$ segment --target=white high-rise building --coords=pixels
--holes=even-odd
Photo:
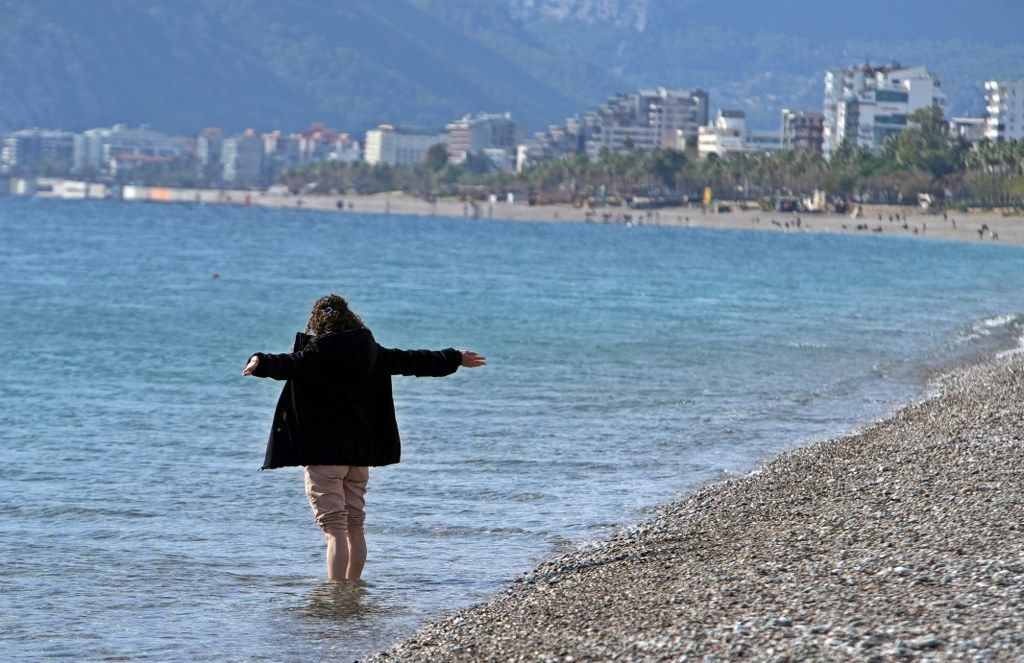
[[[879,66],[865,65],[827,71],[825,77],[823,152],[829,156],[845,139],[851,146],[861,146],[878,151],[887,137],[900,132],[906,127],[908,116],[918,109],[935,105],[944,106],[945,100],[938,77],[922,67],[903,67],[898,64]]]
[[[367,164],[412,165],[422,163],[427,151],[433,146],[439,144],[448,145],[450,136],[440,128],[403,127],[383,124],[377,128],[367,131],[364,144],[365,148],[364,159]]]
[[[712,125],[699,128],[698,143],[698,152],[702,158],[714,154],[721,156],[740,153],[766,153],[781,149],[782,145],[780,133],[776,131],[755,131],[747,128],[744,112],[739,110],[718,110]]]
[[[541,161],[559,158],[568,154],[586,153],[590,159],[597,159],[604,150],[617,154],[624,154],[632,150],[648,151],[660,148],[684,150],[690,140],[696,139],[700,129],[709,122],[709,94],[701,89],[682,90],[657,87],[628,93],[621,92],[609,97],[603,105],[579,116],[568,117],[562,126],[549,126],[547,131],[534,134],[534,138],[519,146],[517,154],[517,170]]]
[[[985,83],[986,95],[986,110],[987,114],[984,135],[986,139],[996,142],[1019,140],[1024,140],[1024,81],[990,81]]]
[[[587,114],[584,119],[587,126],[586,135],[586,151],[593,160],[605,149],[618,154],[627,152],[631,148],[647,151],[659,148],[684,149],[687,138],[696,138],[700,128],[708,123],[708,93],[702,90],[672,90],[661,87],[652,89],[644,89],[631,93],[619,93],[609,98],[603,106]]]
[[[484,153],[504,170],[513,170],[517,148],[522,141],[523,126],[514,120],[509,112],[498,114],[483,113],[469,114],[456,121],[448,124],[446,128],[449,138],[448,149],[451,161],[456,164],[465,161],[469,154]],[[498,159],[494,150],[504,150],[506,157]]]

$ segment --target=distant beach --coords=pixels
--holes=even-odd
[[[323,194],[296,195],[280,192],[220,189],[195,189],[137,186],[124,186],[121,195],[122,201],[134,203],[174,203],[239,205],[285,209],[306,209],[343,215],[347,213],[458,217],[486,220],[593,223],[763,230],[782,232],[822,232],[848,234],[872,234],[966,241],[979,241],[1024,244],[1024,217],[991,211],[981,212],[929,212],[913,206],[874,205],[855,206],[856,213],[777,212],[753,209],[754,203],[716,202],[714,206],[728,211],[711,211],[698,205],[639,210],[623,206],[589,208],[566,204],[530,204],[521,200],[511,202],[495,197],[491,200],[465,200],[442,198],[432,202],[400,192],[369,195]],[[41,198],[83,199],[87,198],[110,199],[109,187],[68,180],[40,179],[50,189],[34,194]]]
[[[1024,356],[1020,355],[960,371],[945,380],[941,394],[854,434],[782,454],[749,475],[711,485],[692,496],[664,507],[654,518],[539,566],[495,599],[428,626],[377,660],[400,661],[478,661],[719,660],[1011,660],[1024,645],[1024,541],[1022,530],[1024,459]]]
[[[860,217],[833,214],[750,211],[706,212],[700,207],[672,207],[649,211],[618,207],[588,209],[566,204],[530,205],[524,202],[513,203],[443,199],[433,203],[406,195],[340,196],[276,196],[263,193],[250,194],[250,204],[278,208],[300,208],[343,213],[350,212],[383,214],[430,215],[523,221],[621,223],[645,225],[763,230],[782,232],[823,232],[849,234],[869,234],[967,241],[995,241],[1013,244],[1024,244],[1024,217],[1003,215],[996,213],[926,213],[912,206],[863,206]],[[238,192],[231,197],[234,202],[243,202],[246,194]]]

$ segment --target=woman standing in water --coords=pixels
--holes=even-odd
[[[262,470],[288,466],[305,466],[305,489],[316,520],[327,540],[326,566],[329,580],[359,579],[367,555],[364,533],[364,498],[370,467],[397,463],[400,459],[400,442],[391,389],[391,375],[446,376],[463,367],[484,366],[485,358],[477,353],[449,348],[441,351],[387,349],[376,343],[371,332],[340,295],[330,294],[315,301],[305,333],[297,333],[292,354],[253,354],[241,374],[286,381],[276,409]]]

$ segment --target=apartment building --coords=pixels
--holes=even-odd
[[[823,138],[823,152],[829,156],[845,139],[850,145],[865,147],[874,151],[880,150],[886,138],[903,130],[907,124],[907,118],[916,110],[933,105],[944,106],[945,100],[938,77],[921,66],[903,67],[898,63],[880,66],[865,65],[827,71],[825,75],[825,88]]]
[[[985,83],[986,97],[986,118],[984,132],[984,138],[996,142],[1024,140],[1024,81],[990,81]]]
[[[713,124],[700,128],[698,139],[698,152],[702,158],[714,154],[721,156],[739,153],[763,153],[775,151],[781,148],[780,132],[748,130],[746,123],[745,112],[738,110],[718,110]]]
[[[512,170],[518,145],[522,142],[523,126],[511,118],[511,114],[506,112],[501,114],[489,114],[485,113],[469,114],[458,120],[447,125],[446,129],[449,135],[448,152],[453,163],[460,163],[465,160],[468,154],[484,153],[503,170]],[[499,155],[496,150],[504,151],[504,156]]]
[[[442,128],[415,127],[382,124],[366,132],[364,143],[364,159],[367,164],[408,165],[422,163],[426,152],[433,146],[439,144],[447,145],[450,137]]]
[[[261,184],[263,179],[264,149],[262,137],[250,128],[241,133],[231,136],[223,141],[220,158],[221,170],[221,177],[224,182],[241,186],[253,186]]]
[[[824,124],[824,113],[817,111],[782,109],[781,114],[781,148],[792,150],[807,150],[819,153],[822,151]]]
[[[4,135],[0,141],[0,173],[7,174],[31,172],[42,170],[61,172],[69,170],[73,161],[74,133],[34,128],[20,130]]]

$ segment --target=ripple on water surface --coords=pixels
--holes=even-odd
[[[1016,248],[894,239],[565,224],[552,225],[202,207],[0,200],[0,344],[5,360],[0,516],[0,657],[191,660],[347,660],[385,647],[424,620],[486,597],[539,560],[647,513],[652,506],[727,472],[742,472],[778,450],[849,429],[924,393],[923,380],[939,367],[1015,343],[1024,310],[1024,257]],[[398,378],[394,387],[405,449],[402,465],[373,470],[367,497],[370,558],[365,583],[339,585],[322,582],[321,536],[310,520],[299,468],[257,473],[279,384],[238,377],[249,352],[287,350],[310,302],[325,291],[343,291],[385,346],[474,348],[489,356],[489,366],[441,380]]]

